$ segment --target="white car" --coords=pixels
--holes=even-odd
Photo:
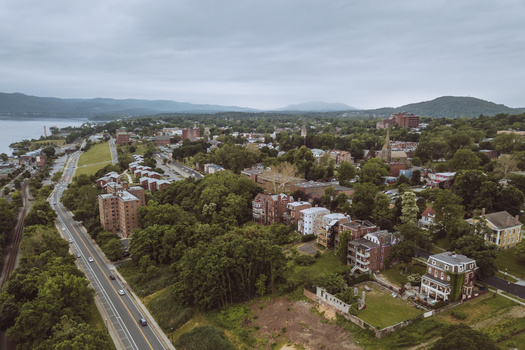
[[[122,296],[126,294],[125,293],[124,290],[120,289],[119,291],[118,289],[118,294]]]
[[[91,263],[95,261],[94,260],[92,257],[88,257],[88,261]]]

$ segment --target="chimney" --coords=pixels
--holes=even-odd
[[[511,219],[511,217],[507,217],[506,227],[507,225],[507,227],[510,226],[511,222],[512,217]]]
[[[482,208],[482,216],[485,216],[485,213],[486,209],[484,208]]]
[[[519,221],[519,215],[516,215],[515,217],[514,224],[517,225],[518,225]]]

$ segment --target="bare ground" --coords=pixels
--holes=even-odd
[[[260,327],[256,336],[259,338],[266,337],[270,339],[270,343],[286,340],[289,343],[280,349],[296,349],[293,345],[298,344],[309,350],[325,349],[326,350],[356,350],[362,348],[350,340],[350,333],[337,325],[332,321],[335,317],[335,313],[326,309],[318,309],[319,314],[324,311],[324,317],[320,316],[317,312],[310,311],[315,305],[306,301],[290,301],[285,298],[279,298],[268,301],[252,303],[252,311],[257,317],[253,322],[255,325]]]

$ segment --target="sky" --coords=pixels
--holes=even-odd
[[[426,0],[329,0],[236,0],[3,0],[0,6],[0,92],[17,92],[40,97],[141,99],[213,104],[269,109],[313,101],[338,102],[362,109],[393,107],[434,99],[441,96],[470,96],[513,107],[525,107],[525,0]]]

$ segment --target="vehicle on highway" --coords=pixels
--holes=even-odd
[[[73,243],[74,242],[72,238],[70,238],[69,241],[69,243]]]
[[[90,263],[95,261],[94,260],[92,257],[88,257],[88,260]]]
[[[118,294],[122,296],[126,294],[125,293],[124,290],[120,289],[119,291],[118,289]]]
[[[76,254],[77,258],[81,258],[81,254],[79,253]]]
[[[56,202],[54,202],[53,205],[56,205]]]
[[[62,230],[65,231],[67,229],[64,227],[62,227]]]
[[[109,277],[111,280],[115,280],[116,279],[114,275],[110,275]]]
[[[142,326],[147,326],[147,320],[144,318],[140,318],[139,320],[139,324]]]

